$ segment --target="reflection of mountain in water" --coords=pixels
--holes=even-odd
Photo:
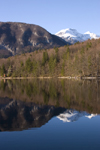
[[[26,102],[31,102],[36,104],[49,105],[57,107],[62,107],[76,110],[81,111],[86,111],[90,113],[96,114],[96,113],[100,114],[100,80],[93,80],[95,81],[89,80],[84,80],[86,81],[80,80],[64,80],[66,79],[60,80],[55,80],[55,78],[53,79],[47,79],[41,80],[37,79],[23,80],[1,80],[0,85],[0,97],[4,98],[7,97],[11,99],[14,99]],[[0,103],[1,105],[1,101]]]
[[[78,120],[79,118],[84,116],[90,119],[93,117],[94,117],[98,114],[90,114],[84,111],[68,110],[66,110],[66,111],[58,116],[56,117],[58,118],[64,122],[73,122]]]
[[[33,103],[29,103],[13,100],[7,98],[3,99],[0,98],[0,102],[3,102],[2,104],[0,103],[0,130],[3,131],[13,131],[26,129],[34,127],[40,127],[46,123],[54,116],[58,115],[64,111],[66,110],[63,108],[55,108],[54,106],[38,105],[37,105]],[[5,101],[5,104],[4,102]]]
[[[57,80],[53,79],[49,80],[42,80],[36,79],[38,80],[1,80],[0,85],[0,130],[3,131],[10,131],[21,130],[30,128],[35,127],[39,127],[43,125],[49,121],[53,116],[57,116],[62,113],[67,109],[72,109],[59,116],[61,120],[72,121],[74,121],[83,116],[88,116],[86,117],[91,118],[95,113],[100,114],[100,81],[87,81],[77,80],[79,81],[71,80]],[[85,111],[89,113],[89,114],[85,113]],[[76,111],[71,111],[73,110],[78,110]]]

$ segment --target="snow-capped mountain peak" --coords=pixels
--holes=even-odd
[[[90,32],[90,31],[83,33],[85,34],[79,33],[76,29],[66,28],[68,29],[64,29],[56,33],[55,35],[60,37],[66,41],[72,43],[73,44],[78,41],[82,42],[83,41],[90,39],[94,39],[92,38],[96,39],[100,38],[100,36],[99,36],[95,34]]]
[[[83,34],[90,36],[91,39],[96,39],[100,38],[100,36],[96,35],[97,34],[92,33],[89,31],[88,31]]]
[[[66,29],[64,29],[60,31],[57,33],[55,34],[58,36],[66,38],[70,36],[70,37],[74,38],[75,36],[76,38],[79,33],[78,34],[77,30],[69,28]]]

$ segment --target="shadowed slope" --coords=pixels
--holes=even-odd
[[[0,51],[2,50],[6,50],[10,51],[12,55],[24,53],[22,52],[30,52],[36,50],[36,49],[49,48],[56,46],[62,46],[67,44],[67,42],[66,42],[60,38],[56,36],[51,34],[43,28],[37,25],[21,23],[15,23],[9,22],[3,23],[5,22],[0,22]]]

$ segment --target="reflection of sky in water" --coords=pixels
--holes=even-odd
[[[87,150],[96,150],[100,149],[100,143],[99,139],[100,135],[100,116],[98,115],[94,117],[91,119],[89,119],[83,115],[81,118],[74,122],[68,123],[64,123],[57,118],[58,117],[53,117],[50,121],[41,127],[34,130],[34,127],[33,129],[15,132],[1,132],[0,135],[0,147],[2,150],[6,150],[7,149],[11,150],[15,149],[16,150],[31,150],[29,149],[42,150],[64,150],[68,149],[69,150],[77,149],[82,150],[82,149]]]

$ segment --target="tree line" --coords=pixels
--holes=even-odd
[[[90,40],[80,43],[79,42],[73,45],[69,46],[67,45],[61,48],[55,47],[53,49],[43,50],[33,51],[35,52],[23,54],[19,56],[10,57],[10,58],[3,60],[4,59],[0,59],[0,64],[1,64],[0,68],[0,72],[1,76],[4,76],[4,74],[9,77],[10,76],[14,77],[21,76],[32,76],[36,77],[43,76],[86,76],[98,76],[100,73],[100,39],[96,40]]]

